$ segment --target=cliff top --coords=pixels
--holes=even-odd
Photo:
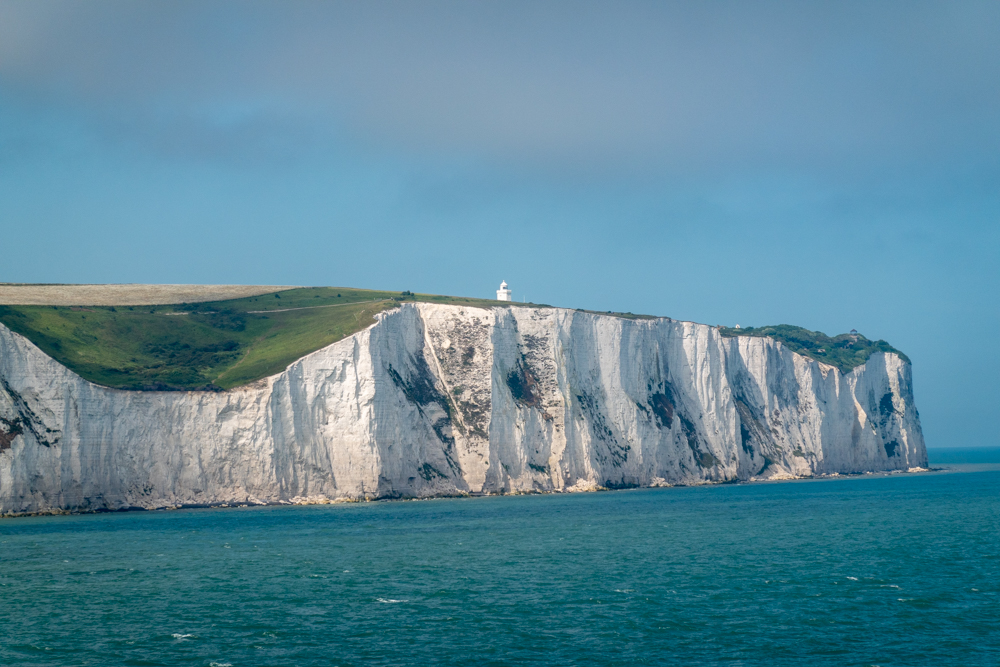
[[[0,285],[0,322],[85,379],[105,386],[137,390],[227,390],[277,373],[298,359],[372,325],[377,314],[404,302],[421,302],[484,308],[517,306],[550,307],[543,305],[446,296],[331,287],[304,287],[153,285]],[[796,352],[846,371],[863,363],[873,351],[899,352],[883,341],[853,340],[846,334],[832,338],[797,327],[785,326],[720,330],[722,335],[767,336],[780,341]],[[656,319],[651,316],[623,313],[583,311],[591,314],[634,319]]]
[[[332,287],[282,288],[253,286],[43,285],[9,285],[0,285],[0,322],[85,379],[109,387],[138,390],[227,390],[280,372],[296,360],[374,324],[376,314],[406,300],[481,307],[513,305],[492,300]],[[204,300],[220,293],[241,297],[222,300]],[[181,295],[191,298],[186,304],[174,300]]]
[[[832,337],[821,332],[813,331],[791,325],[776,325],[772,326],[739,328],[720,327],[720,333],[726,337],[746,336],[753,337],[768,337],[779,341],[796,353],[835,367],[843,373],[848,373],[854,368],[863,364],[874,352],[886,352],[895,353],[909,363],[908,357],[883,340],[872,341],[860,334],[842,334]]]

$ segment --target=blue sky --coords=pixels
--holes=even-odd
[[[914,362],[915,391],[929,446],[997,445],[1000,272],[1000,5],[994,2],[700,2],[155,2],[0,0],[0,280],[16,282],[152,282],[341,285],[489,297],[504,278],[517,298],[563,306],[651,313],[715,324],[791,323],[834,334],[853,328],[903,349]]]

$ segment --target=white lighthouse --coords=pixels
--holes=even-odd
[[[500,289],[497,290],[497,295],[496,299],[499,301],[510,301],[513,299],[511,298],[512,292],[508,288],[507,282],[503,281],[500,286]]]

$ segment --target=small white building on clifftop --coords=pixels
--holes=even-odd
[[[507,282],[502,281],[500,287],[497,291],[497,295],[496,299],[499,301],[512,301],[512,292],[508,288]]]

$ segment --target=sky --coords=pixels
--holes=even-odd
[[[413,2],[0,0],[0,282],[226,283],[346,286],[487,297],[506,279],[518,299],[561,306],[655,314],[713,324],[794,324],[833,335],[855,328],[871,339],[885,339],[912,358],[916,400],[929,447],[998,446],[1000,356],[1000,2],[520,2]]]

